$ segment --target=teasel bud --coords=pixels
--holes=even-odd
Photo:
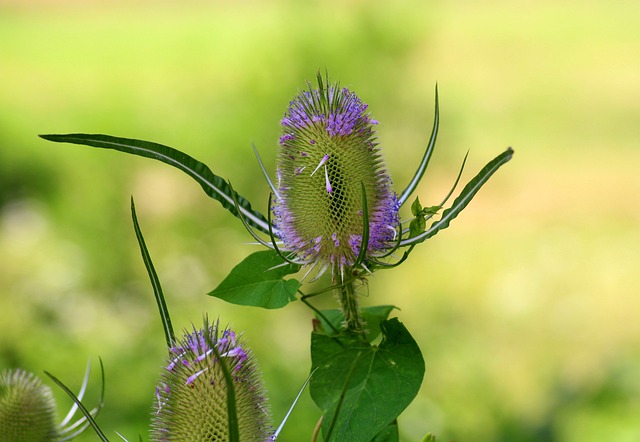
[[[398,212],[399,204],[376,142],[374,127],[377,123],[367,111],[368,106],[353,92],[336,84],[325,86],[322,77],[318,74],[318,88],[306,90],[294,98],[281,122],[282,130],[277,168],[277,191],[273,205],[274,225],[282,242],[282,250],[289,253],[295,263],[318,268],[320,274],[330,268],[334,277],[344,278],[345,270],[357,263],[364,237],[366,241],[366,256],[374,256],[387,250],[396,236],[399,225]]]
[[[250,350],[243,345],[240,338],[229,328],[220,331],[218,324],[209,325],[206,319],[203,328],[185,334],[182,340],[170,349],[170,357],[160,383],[156,389],[157,407],[152,420],[152,440],[177,442],[182,441],[228,441],[230,432],[227,398],[228,392],[224,372],[225,366],[233,380],[239,436],[239,441],[271,441],[270,416],[258,368]]]
[[[56,404],[51,389],[32,373],[19,369],[14,370],[6,370],[0,373],[0,441],[23,442],[57,441],[59,428],[56,422]]]

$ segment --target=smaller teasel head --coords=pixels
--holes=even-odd
[[[33,442],[58,440],[58,426],[56,422],[56,404],[51,389],[32,373],[19,369],[14,370],[6,370],[0,373],[0,441],[23,442]]]
[[[56,404],[51,389],[33,374],[21,369],[0,371],[0,442],[9,441],[13,442],[66,441],[71,440],[78,436],[93,424],[97,427],[94,419],[102,409],[104,389],[104,373],[101,361],[101,370],[103,383],[99,403],[92,410],[83,409],[83,416],[74,419],[78,410],[77,404],[82,400],[87,389],[91,364],[88,363],[83,383],[77,396],[72,393],[62,382],[49,373],[45,372],[57,385],[61,387],[73,398],[76,403],[69,411],[60,423],[56,423]]]
[[[157,404],[152,420],[152,441],[228,441],[230,433],[228,406],[229,393],[225,368],[232,381],[239,441],[269,441],[271,437],[270,415],[257,365],[249,349],[243,345],[241,338],[228,328],[221,330],[217,323],[211,326],[206,319],[203,328],[184,333],[183,339],[170,348],[170,355],[156,391]]]
[[[350,89],[324,83],[322,77],[318,74],[318,88],[310,88],[294,98],[281,122],[282,131],[277,169],[277,192],[272,206],[275,228],[283,247],[297,264],[313,266],[320,265],[320,273],[330,267],[334,276],[344,277],[345,270],[357,264],[358,257],[376,256],[389,248],[396,236],[399,225],[397,196],[393,191],[375,136],[374,127],[378,122],[369,115],[368,108]],[[366,246],[364,255],[360,253],[364,237]]]

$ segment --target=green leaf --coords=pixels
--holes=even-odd
[[[477,193],[480,189],[499,168],[510,160],[513,155],[513,149],[509,148],[506,151],[499,155],[487,164],[465,187],[460,194],[455,200],[450,208],[446,209],[439,220],[435,222],[425,231],[417,236],[401,241],[401,246],[405,246],[419,243],[433,236],[442,230],[448,227],[451,221],[457,217],[460,212],[464,209]]]
[[[426,221],[423,214],[421,214],[415,218],[410,222],[409,233],[409,239],[417,236],[424,232],[426,228]]]
[[[423,215],[422,212],[422,206],[419,200],[418,196],[414,201],[411,206],[411,213],[416,217]]]
[[[244,217],[248,223],[264,233],[269,231],[266,219],[260,212],[253,210],[248,200],[235,193],[240,210],[240,214],[236,208],[231,188],[224,179],[216,175],[204,164],[184,153],[173,148],[152,142],[97,134],[51,134],[39,136],[44,139],[56,142],[64,142],[89,146],[99,148],[111,149],[160,161],[177,168],[190,176],[199,183],[207,195],[219,202],[236,217]]]
[[[422,211],[424,215],[434,215],[443,207],[439,205],[434,205],[436,206],[431,206],[423,208]]]
[[[367,340],[370,342],[377,338],[381,332],[380,327],[381,322],[387,319],[389,315],[396,307],[392,305],[381,305],[379,306],[370,306],[361,308],[361,315],[364,322]],[[342,310],[338,309],[322,310],[322,316],[316,315],[319,322],[319,327],[318,331],[329,336],[336,336],[334,329],[339,330],[343,328],[344,320],[344,314]],[[327,321],[331,324],[330,326]]]
[[[409,238],[412,238],[420,234],[425,231],[426,227],[426,215],[432,216],[436,214],[443,207],[439,205],[426,207],[423,208],[417,196],[415,200],[412,204],[411,209],[412,214],[416,217],[410,222],[409,233]]]
[[[425,365],[419,348],[407,330],[397,318],[381,322],[383,338],[380,346],[373,346],[353,335],[346,334],[335,338],[313,332],[311,346],[312,368],[317,370],[310,383],[310,392],[314,401],[324,413],[323,430],[327,441],[354,442],[369,442],[394,421],[397,417],[411,402],[419,390],[424,375]]]
[[[272,250],[254,252],[231,270],[230,274],[208,295],[239,305],[255,306],[270,309],[280,308],[296,299],[295,295],[301,283],[294,279],[284,280],[284,276],[295,273],[299,270],[299,266],[294,265],[284,262],[276,252]]]
[[[394,420],[391,424],[386,427],[379,433],[375,437],[372,442],[399,442],[399,432],[397,420]]]
[[[137,218],[133,196],[131,199],[131,211],[134,229],[144,263],[152,286],[159,312],[168,348],[172,347],[175,340],[175,337],[168,308],[166,304],[164,296],[159,279],[156,272],[149,253],[141,230]]]
[[[425,435],[421,442],[434,442],[436,441],[436,437],[433,434],[429,433],[430,434]]]

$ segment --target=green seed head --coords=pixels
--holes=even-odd
[[[0,373],[0,442],[35,442],[56,440],[57,430],[55,411],[56,405],[50,388],[42,383],[36,376],[31,373],[18,369],[16,370],[6,370]]]
[[[273,208],[276,229],[286,251],[292,252],[299,263],[305,265],[321,264],[322,270],[331,267],[333,272],[342,275],[345,269],[355,263],[362,243],[365,219],[370,223],[366,254],[371,257],[386,249],[395,236],[398,225],[398,203],[376,142],[373,128],[377,121],[371,118],[364,103],[352,92],[337,85],[325,86],[319,76],[319,88],[306,90],[292,100],[282,122],[278,163],[278,190]],[[363,213],[363,197],[366,198],[367,214]]]
[[[227,388],[221,363],[225,364],[231,375],[235,394],[240,441],[268,441],[271,435],[270,417],[258,369],[248,349],[241,345],[240,339],[231,329],[218,330],[218,325],[209,326],[206,322],[204,328],[185,334],[182,341],[170,349],[170,359],[156,392],[157,408],[152,420],[152,440],[179,442],[229,441],[229,431],[227,401]],[[214,346],[221,359],[216,358]]]

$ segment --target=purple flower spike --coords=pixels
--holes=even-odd
[[[274,223],[283,243],[282,250],[291,253],[295,262],[310,266],[320,263],[319,270],[331,267],[333,275],[344,275],[346,268],[355,265],[361,246],[364,224],[362,185],[364,185],[369,227],[366,256],[379,255],[390,248],[399,228],[397,196],[391,188],[391,183],[375,141],[374,127],[378,122],[370,117],[367,106],[351,90],[333,85],[325,85],[319,78],[319,87],[302,92],[291,101],[283,119],[278,166],[278,199],[273,203]]]
[[[153,417],[151,439],[155,441],[192,441],[229,440],[229,430],[227,410],[227,384],[224,373],[223,363],[231,377],[235,394],[240,440],[262,442],[270,439],[272,432],[267,404],[257,367],[249,349],[244,346],[239,336],[229,329],[220,330],[217,323],[210,326],[206,320],[203,328],[185,333],[179,345],[170,350],[182,349],[182,353],[177,356],[185,364],[175,364],[175,355],[168,365],[173,365],[173,369],[164,372],[155,393],[157,406]]]

